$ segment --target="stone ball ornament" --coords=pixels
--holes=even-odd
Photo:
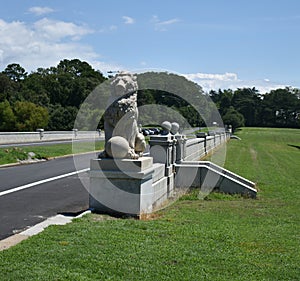
[[[168,135],[170,133],[172,126],[171,122],[167,121],[165,121],[161,123],[161,126],[163,130],[162,135]]]
[[[180,126],[179,125],[177,122],[172,122],[171,125],[171,133],[174,135],[178,134]]]
[[[114,136],[107,141],[105,148],[105,150],[108,156],[114,158],[118,158],[122,159],[127,157],[128,156],[128,152],[130,149],[128,141],[123,137],[119,136]]]

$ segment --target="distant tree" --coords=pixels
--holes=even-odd
[[[14,63],[7,65],[7,66],[3,72],[3,73],[13,81],[18,82],[25,79],[27,75],[27,73],[23,67],[16,63]]]
[[[14,131],[15,129],[15,123],[16,119],[13,111],[8,101],[6,99],[5,101],[0,103],[0,131]]]
[[[137,102],[138,106],[140,106],[148,104],[155,104],[154,90],[149,90],[145,89],[147,90],[139,90],[138,93],[137,98]]]
[[[74,127],[74,123],[78,111],[76,107],[66,106],[68,107],[63,107],[60,105],[50,106],[50,113],[49,111],[50,118],[49,123],[47,127],[48,130],[62,131],[66,130],[67,131],[72,130]]]
[[[44,86],[44,77],[41,73],[37,72],[32,72],[34,73],[29,74],[25,80],[23,81],[23,85],[21,93],[23,101],[24,100],[29,101],[41,106],[48,107],[50,103],[50,99],[46,90]]]
[[[220,94],[222,91],[220,88],[219,91],[211,90],[209,91],[209,95],[212,100],[215,104],[218,104],[220,100],[221,96],[221,94]]]
[[[3,73],[0,73],[0,102],[2,102],[6,100],[9,100],[11,94],[13,90],[13,83],[9,78],[8,76]]]
[[[25,78],[26,78],[27,74],[24,68],[22,67],[18,64],[9,64],[1,74],[0,72],[0,101],[7,100],[11,103],[12,103],[18,100],[21,100],[21,95],[22,83]]]
[[[263,101],[263,110],[261,116],[263,123],[263,125],[267,126],[278,127],[299,127],[300,104],[299,100],[298,91],[288,87],[284,89],[278,89],[270,91],[270,93],[265,94]]]
[[[232,128],[234,132],[237,128],[245,126],[244,125],[244,119],[243,115],[236,110],[231,106],[226,112],[224,116],[223,115],[223,120],[224,124],[231,125],[232,125]]]
[[[47,127],[49,118],[48,111],[46,108],[42,107],[30,102],[24,101],[17,101],[14,106],[13,111],[14,109],[14,114],[16,118],[16,129],[19,131],[34,131],[38,128],[43,128]]]
[[[89,104],[86,103],[82,104],[82,105],[80,109],[80,114],[76,116],[76,129],[83,130],[94,130],[98,128],[99,129],[103,129],[104,125],[102,122],[101,117],[102,117],[104,113],[104,109],[92,107]]]
[[[85,99],[98,85],[102,83],[105,79],[102,74],[98,71],[94,70],[87,62],[83,62],[77,59],[69,60],[65,59],[60,62],[57,67],[52,67],[46,70],[40,69],[39,70],[38,74],[42,75],[43,79],[43,85],[44,89],[47,93],[50,100],[50,104],[54,105],[59,104],[63,107],[70,106],[74,106],[79,108],[82,103]]]
[[[244,116],[245,120],[245,125],[248,126],[254,126],[258,125],[260,121],[259,118],[259,114],[261,110],[261,106],[262,102],[261,97],[258,90],[255,88],[244,88],[240,89],[237,89],[234,93],[232,99],[232,104],[236,110],[242,114]]]
[[[228,109],[232,104],[233,95],[233,91],[230,89],[225,90],[221,91],[221,95],[219,103],[219,110],[221,115],[224,115]]]

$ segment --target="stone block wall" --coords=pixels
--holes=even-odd
[[[216,148],[227,141],[230,137],[231,136],[227,133],[223,132],[224,133],[209,133],[212,135],[206,135],[205,133],[201,134],[198,134],[197,138],[186,139],[185,146],[184,145],[185,154],[183,158],[183,161],[198,161],[209,153]]]
[[[224,133],[210,136],[188,139],[180,135],[167,135],[150,137],[150,157],[142,157],[138,160],[122,159],[95,159],[91,160],[90,180],[90,207],[97,212],[114,213],[123,213],[140,217],[144,214],[150,213],[160,208],[167,203],[168,199],[173,198],[174,192],[178,186],[182,187],[199,186],[204,170],[194,165],[181,166],[178,170],[178,164],[190,161],[197,161],[219,145],[226,141],[229,137]]]

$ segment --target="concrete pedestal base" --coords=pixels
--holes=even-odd
[[[94,211],[104,213],[118,214],[139,215],[152,212],[152,198],[153,194],[152,185],[153,163],[151,157],[144,157],[137,160],[121,159],[97,159],[91,160],[90,181],[90,198],[89,205]]]
[[[137,216],[144,214],[150,213],[161,205],[167,200],[170,189],[168,185],[168,179],[164,175],[164,164],[153,164],[153,157],[143,157],[137,160],[121,159],[97,159],[91,160],[90,181],[90,195],[89,206],[96,212],[115,214],[125,214]]]

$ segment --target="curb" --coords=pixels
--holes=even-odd
[[[2,251],[8,249],[13,246],[31,237],[40,233],[46,228],[51,225],[65,225],[69,223],[74,219],[83,217],[84,215],[92,213],[91,212],[91,210],[87,210],[75,217],[65,216],[60,214],[49,218],[44,221],[33,226],[20,233],[11,236],[0,241],[0,251]]]

